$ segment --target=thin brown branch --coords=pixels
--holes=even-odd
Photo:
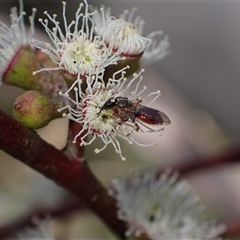
[[[81,137],[78,137],[75,144],[72,142],[77,134],[82,130],[82,126],[79,123],[69,120],[69,130],[68,143],[66,147],[65,152],[70,158],[80,158],[78,159],[84,158],[84,152],[85,148],[84,146],[80,146],[81,141]]]
[[[175,171],[179,172],[180,176],[183,177],[187,175],[192,174],[198,171],[208,170],[226,165],[228,165],[232,163],[240,163],[240,146],[236,146],[224,152],[220,153],[216,155],[210,156],[204,158],[196,159],[192,159],[192,160],[185,163],[181,163],[178,165],[171,167],[172,171],[172,173],[177,172]],[[226,238],[231,237],[239,237],[236,239],[239,239],[240,233],[240,222],[236,221],[234,221],[234,222],[226,224],[226,230],[222,235],[222,237]],[[160,168],[159,169],[157,175],[161,175],[165,170],[166,169]]]
[[[239,220],[235,220],[234,222],[226,224],[226,230],[222,235],[222,236],[224,239],[228,239],[234,237],[234,239],[240,239],[240,222]]]
[[[204,158],[196,159],[189,160],[188,162],[184,163],[180,163],[179,165],[173,166],[170,168],[174,171],[178,171],[180,174],[182,176],[194,173],[197,171],[201,171],[206,169],[210,169],[223,166],[232,163],[240,163],[240,146],[236,146],[224,152],[220,153],[216,155],[210,156]],[[159,169],[159,174],[164,171],[163,169]]]
[[[107,191],[95,177],[92,173],[87,164],[86,161],[79,161],[79,159],[70,159],[63,153],[44,141],[34,132],[22,126],[13,118],[0,110],[0,148],[4,151],[52,180],[79,198],[94,212],[103,220],[110,229],[122,239],[125,239],[125,224],[117,218],[117,212],[116,201],[108,195]]]

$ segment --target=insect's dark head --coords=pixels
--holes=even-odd
[[[108,99],[102,107],[102,110],[106,109],[110,109],[114,107],[116,104],[116,99],[112,98]]]
[[[114,98],[111,98],[105,102],[105,103],[102,108],[103,109],[110,109],[114,107],[125,108],[129,107],[130,101],[129,102],[128,98],[124,97],[118,97]]]
[[[128,98],[124,97],[118,97],[114,100],[116,101],[116,106],[120,107],[121,108],[127,108],[131,106],[129,105],[132,105],[130,101],[129,102]]]

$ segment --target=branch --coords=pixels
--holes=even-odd
[[[1,149],[15,158],[31,167],[52,180],[79,198],[95,213],[106,223],[109,228],[118,235],[121,239],[125,239],[125,223],[117,218],[117,209],[116,202],[113,198],[109,196],[106,190],[99,182],[92,173],[87,164],[86,161],[81,161],[78,159],[70,159],[63,153],[44,141],[34,132],[22,126],[14,119],[9,115],[0,110],[0,149]]]
[[[180,163],[179,165],[171,167],[172,171],[178,171],[180,174],[182,176],[194,173],[196,171],[200,171],[205,169],[209,169],[223,166],[231,163],[240,162],[240,146],[236,146],[236,147],[230,149],[224,152],[219,154],[198,159],[193,159],[189,161],[186,163]],[[159,169],[158,174],[159,174],[164,171],[163,169]]]
[[[228,239],[234,237],[233,239],[239,239],[240,235],[240,221],[238,220],[236,220],[230,223],[226,224],[226,230],[222,235],[223,238]],[[237,237],[239,238],[236,238]]]
[[[176,172],[180,172],[179,173],[181,177],[185,177],[185,175],[193,174],[197,171],[202,171],[206,169],[208,170],[214,168],[219,167],[230,164],[231,163],[235,163],[240,162],[240,146],[236,146],[222,153],[216,155],[210,156],[204,158],[196,159],[189,160],[188,162],[179,164],[171,167],[172,173]],[[226,227],[226,231],[222,234],[222,237],[233,237],[240,236],[240,221],[234,221],[230,223],[225,223]],[[162,167],[158,169],[157,173],[157,177],[159,177],[165,171]]]

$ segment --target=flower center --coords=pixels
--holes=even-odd
[[[115,116],[113,111],[112,109],[102,110],[102,107],[105,103],[110,97],[112,93],[113,92],[108,90],[110,89],[100,89],[90,96],[88,96],[83,100],[85,107],[83,107],[83,112],[85,121],[88,122],[88,127],[90,128],[96,133],[100,135],[104,133],[109,134],[119,126],[119,119]]]
[[[101,55],[101,51],[95,43],[85,39],[82,37],[77,37],[79,38],[75,41],[71,42],[67,44],[66,45],[62,55],[60,65],[61,65],[70,72],[70,73],[75,74],[79,72],[88,72],[96,69],[94,69],[97,64],[99,57],[97,56]]]
[[[133,35],[138,35],[138,33],[135,28],[132,24],[128,24],[130,25],[127,25],[123,28],[122,33],[122,38],[123,42],[129,35],[135,36]]]
[[[122,19],[109,19],[104,25],[103,27],[99,29],[99,34],[107,44],[113,46],[115,50],[120,50],[124,54],[133,55],[137,55],[143,52],[151,40],[148,39],[141,36],[136,26],[133,24]]]

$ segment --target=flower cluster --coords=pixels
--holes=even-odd
[[[86,74],[93,74],[100,71],[113,64],[116,64],[118,60],[122,59],[119,55],[119,53],[112,54],[112,48],[107,46],[99,37],[94,34],[94,23],[91,17],[95,13],[89,13],[87,1],[85,4],[81,3],[75,15],[75,20],[68,24],[65,16],[66,6],[66,2],[63,2],[63,10],[64,30],[61,29],[55,15],[52,18],[45,10],[45,13],[48,19],[40,19],[41,22],[54,45],[54,47],[48,43],[40,42],[36,40],[35,45],[45,53],[57,64],[56,68],[48,68],[33,72],[35,74],[41,71],[50,70],[59,70],[64,71],[72,75],[74,79],[79,79]],[[51,30],[48,26],[49,20],[55,25]],[[81,13],[83,9],[84,13]]]
[[[126,233],[129,237],[134,231],[137,237],[138,236],[144,233],[151,239],[155,240],[164,239],[174,240],[181,239],[214,239],[222,233],[226,228],[222,225],[217,225],[212,221],[206,219],[206,210],[198,197],[185,180],[178,180],[178,174],[167,171],[163,173],[158,177],[156,171],[148,169],[149,170],[141,170],[135,171],[128,177],[120,179],[114,179],[112,189],[110,190],[110,194],[117,199],[119,208],[119,218],[128,222],[129,229]]]
[[[166,114],[149,106],[160,96],[160,90],[146,94],[147,87],[142,85],[144,69],[138,70],[140,66],[149,64],[166,56],[169,47],[168,38],[163,36],[161,31],[153,32],[146,37],[142,37],[144,22],[140,17],[134,17],[135,9],[125,12],[117,18],[111,15],[111,9],[103,7],[99,9],[89,6],[86,0],[80,4],[75,14],[75,19],[69,23],[66,18],[66,3],[63,1],[63,28],[59,23],[56,15],[51,15],[45,10],[46,19],[39,19],[52,43],[33,40],[35,8],[30,17],[30,32],[26,33],[24,21],[23,1],[19,0],[20,4],[19,14],[14,7],[10,14],[11,26],[0,23],[0,75],[4,83],[20,87],[28,91],[21,95],[15,102],[13,111],[15,118],[26,127],[34,129],[45,126],[55,118],[63,116],[79,124],[81,129],[73,139],[73,143],[80,142],[80,146],[90,145],[95,139],[100,138],[104,145],[95,149],[95,154],[103,151],[108,145],[112,145],[122,160],[126,159],[121,149],[120,138],[128,143],[143,146],[153,146],[155,142],[141,143],[134,138],[137,132],[161,134],[164,126],[170,124],[170,120]],[[118,214],[120,219],[125,220],[130,229],[126,232],[126,236],[146,234],[151,240],[166,239],[213,239],[223,232],[224,226],[215,224],[205,218],[205,209],[186,181],[178,180],[177,174],[166,172],[158,176],[155,170],[135,171],[129,178],[121,179],[115,179],[110,194],[117,199],[119,210]],[[35,238],[42,238],[53,239],[50,219],[42,220],[36,219],[32,222],[35,227],[25,229],[17,235],[19,239]],[[44,54],[43,60],[39,55],[35,48],[40,49]]]
[[[105,10],[102,7],[100,11],[94,8],[89,14],[89,6],[85,0],[85,6],[81,3],[79,8],[76,13],[75,20],[68,24],[65,17],[66,3],[63,1],[64,31],[62,31],[57,20],[55,15],[52,17],[46,12],[48,19],[44,20],[40,20],[54,45],[35,41],[36,45],[45,53],[49,55],[56,64],[57,62],[57,68],[44,68],[34,73],[49,70],[61,70],[69,81],[69,73],[72,81],[67,92],[60,92],[61,95],[68,98],[72,103],[58,110],[60,111],[68,109],[69,113],[63,115],[74,121],[79,122],[82,126],[82,130],[75,136],[74,143],[79,136],[81,139],[81,145],[89,145],[99,136],[105,145],[99,149],[95,149],[96,154],[104,149],[111,143],[117,152],[124,161],[126,159],[122,154],[120,144],[116,136],[127,140],[130,144],[135,143],[146,146],[152,145],[156,143],[144,144],[140,144],[132,137],[132,133],[138,131],[144,132],[148,131],[153,132],[157,132],[162,131],[162,127],[155,130],[140,120],[135,115],[139,109],[143,100],[140,95],[145,91],[146,87],[138,92],[139,84],[141,83],[142,77],[138,80],[143,70],[133,76],[132,80],[127,81],[126,74],[126,70],[130,68],[124,64],[128,57],[132,57],[138,55],[142,55],[152,42],[152,38],[145,38],[141,36],[143,26],[143,22],[139,17],[132,23],[132,14],[125,13],[118,19],[114,17],[110,16],[110,9]],[[168,124],[171,122],[164,113],[156,110],[156,118],[162,118],[157,124]],[[126,108],[119,107],[117,101],[119,97],[124,97],[125,101],[128,105],[133,104],[131,110]],[[129,98],[127,90],[137,81],[136,87]],[[159,89],[156,93],[152,93],[147,97],[154,96],[153,102],[160,94]],[[163,55],[167,52],[168,44],[165,44],[165,49],[161,48],[155,48],[161,50]],[[115,102],[112,107],[104,108],[108,101]],[[48,26],[49,19],[55,26],[52,30]],[[120,64],[121,61],[122,67],[114,68],[114,65]],[[93,137],[89,140],[85,140],[88,135]],[[108,67],[113,65],[109,72]],[[165,38],[164,43],[168,42]],[[81,21],[82,25],[78,26]]]
[[[93,74],[100,71],[122,59],[126,56],[131,57],[143,54],[144,62],[148,62],[158,60],[165,56],[168,52],[169,45],[167,36],[157,46],[154,38],[163,33],[159,31],[152,33],[147,37],[142,37],[144,21],[139,16],[133,21],[133,12],[129,13],[125,11],[118,19],[112,16],[109,8],[94,9],[91,5],[92,12],[89,12],[88,2],[84,0],[85,5],[81,3],[75,15],[75,20],[68,24],[65,14],[66,10],[66,3],[63,1],[63,10],[64,30],[61,29],[57,20],[57,14],[52,17],[46,12],[45,13],[48,19],[39,19],[43,25],[53,44],[46,43],[35,41],[36,46],[40,48],[45,53],[49,55],[58,66],[52,69],[44,69],[40,70],[62,70],[74,75],[79,79],[82,75],[89,74]],[[51,30],[48,25],[49,20],[55,26]]]
[[[141,146],[152,146],[155,142],[146,144],[137,142],[133,135],[137,132],[162,132],[163,126],[171,123],[166,114],[150,107],[151,103],[155,101],[160,94],[160,89],[143,97],[146,89],[145,85],[141,90],[143,68],[138,73],[134,73],[140,65],[161,58],[167,54],[169,45],[166,37],[156,45],[154,38],[162,32],[155,32],[146,37],[142,36],[144,21],[139,17],[134,18],[135,9],[131,12],[126,11],[118,18],[111,16],[111,11],[107,8],[95,9],[84,0],[79,6],[75,14],[75,19],[69,23],[66,18],[66,2],[63,2],[63,26],[60,25],[56,13],[52,16],[45,10],[46,19],[39,19],[52,43],[44,42],[32,39],[33,31],[33,20],[35,8],[30,18],[31,26],[29,36],[25,38],[25,29],[23,21],[23,4],[20,0],[20,12],[18,17],[16,9],[12,10],[12,25],[10,29],[3,25],[1,29],[3,33],[7,32],[9,36],[3,37],[0,42],[4,48],[1,52],[3,56],[7,50],[16,54],[17,48],[27,44],[39,49],[51,59],[53,63],[48,66],[44,63],[33,67],[34,59],[24,60],[25,54],[21,52],[24,61],[20,57],[18,62],[26,62],[27,65],[20,65],[20,69],[25,75],[21,74],[26,83],[22,85],[23,79],[18,83],[18,76],[11,74],[20,71],[16,68],[7,75],[9,80],[4,82],[11,84],[14,80],[17,85],[28,90],[37,90],[49,96],[50,113],[42,116],[44,121],[39,125],[33,124],[32,128],[46,125],[50,120],[61,113],[66,117],[82,125],[82,130],[75,136],[74,143],[80,137],[82,146],[90,145],[96,138],[101,138],[104,144],[102,148],[95,149],[96,154],[112,144],[123,161],[124,159],[118,137],[122,138],[130,144],[135,143]],[[47,86],[52,83],[57,84],[52,80],[53,74],[43,90],[37,86],[47,78],[45,73],[59,72],[66,82],[68,89],[64,88],[59,93],[60,97],[52,104],[54,98],[51,90],[53,86]],[[27,122],[30,115],[22,117],[22,111],[17,111],[21,114],[14,114],[19,119],[24,119],[21,123]],[[57,105],[59,114],[54,113]],[[27,75],[29,70],[34,76]],[[85,139],[90,135],[92,139]],[[38,110],[43,106],[39,105]],[[60,104],[62,102],[66,105]]]

